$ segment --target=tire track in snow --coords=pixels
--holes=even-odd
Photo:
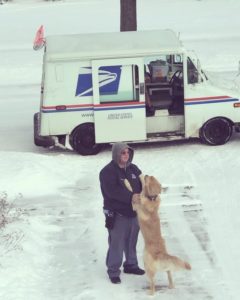
[[[230,299],[230,296],[226,286],[223,283],[222,269],[217,265],[216,257],[211,244],[211,239],[208,233],[207,221],[204,215],[204,209],[198,192],[195,186],[188,185],[181,186],[171,186],[165,189],[163,193],[163,206],[162,210],[165,211],[165,217],[169,222],[169,230],[168,234],[170,238],[169,245],[173,244],[173,255],[177,252],[182,252],[182,245],[189,257],[192,267],[191,276],[189,273],[185,276],[179,273],[174,273],[174,277],[176,278],[176,288],[183,285],[185,287],[186,299],[193,297],[198,299]],[[172,238],[173,235],[178,237],[176,238]],[[178,233],[178,229],[183,232]],[[168,235],[165,239],[168,240]],[[168,246],[168,241],[165,242]]]

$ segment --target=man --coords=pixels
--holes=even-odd
[[[104,200],[104,210],[106,218],[106,225],[109,234],[108,241],[109,246],[106,259],[107,271],[109,277],[112,283],[116,284],[121,283],[120,276],[120,270],[123,260],[123,254],[125,254],[125,260],[123,264],[124,272],[129,274],[142,275],[146,272],[139,268],[136,252],[136,247],[139,231],[139,227],[136,215],[132,208],[132,200],[135,200],[140,197],[140,193],[142,188],[139,176],[141,172],[137,166],[132,163],[134,152],[126,143],[115,143],[112,148],[112,161],[103,168],[100,173],[100,181],[101,189]],[[125,186],[124,179],[128,179],[134,192],[130,192]]]

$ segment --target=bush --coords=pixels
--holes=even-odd
[[[20,217],[24,212],[21,208],[14,207],[13,203],[9,203],[7,200],[7,193],[5,192],[1,192],[0,195],[0,230],[8,224],[19,219]],[[21,196],[23,195],[19,194],[16,200],[18,200],[23,197]]]
[[[26,211],[21,208],[15,206],[13,201],[11,204],[8,200],[8,196],[6,192],[0,192],[0,257],[11,251],[21,249],[21,242],[24,236],[24,234],[21,229],[16,229],[16,226],[12,226],[9,228],[6,226],[12,223],[20,220],[22,215],[26,214]],[[22,196],[20,193],[16,198],[17,201],[21,200]]]

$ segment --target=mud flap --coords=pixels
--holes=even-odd
[[[40,136],[39,133],[39,113],[35,113],[34,116],[34,142],[36,146],[49,147],[53,146],[55,145],[55,141],[53,137],[49,136]]]

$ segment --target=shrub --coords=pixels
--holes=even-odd
[[[17,229],[16,226],[11,226],[10,229],[8,225],[15,222],[19,221],[24,214],[27,212],[21,208],[14,205],[14,201],[9,203],[8,196],[6,192],[0,192],[0,257],[11,251],[21,249],[21,242],[24,236],[24,234],[20,228]],[[20,193],[16,198],[17,201],[21,200],[22,196]]]

